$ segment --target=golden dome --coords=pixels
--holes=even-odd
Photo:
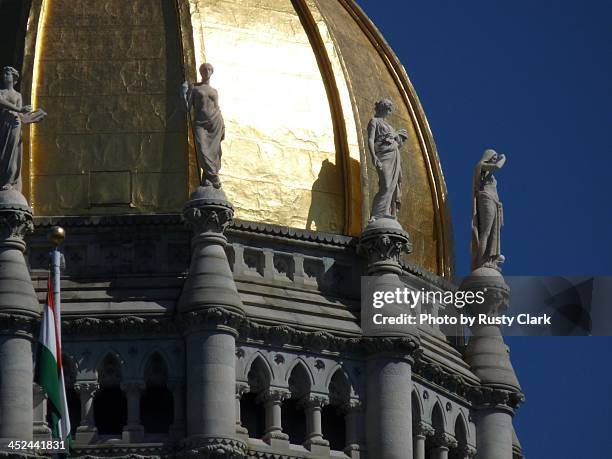
[[[415,252],[408,258],[430,271],[447,276],[452,271],[452,246],[444,181],[432,136],[418,99],[401,64],[367,16],[350,0],[139,0],[44,0],[34,3],[28,27],[24,94],[30,87],[32,102],[50,113],[45,122],[33,127],[25,146],[28,156],[25,188],[36,215],[87,215],[115,213],[178,213],[197,180],[188,123],[178,92],[184,78],[194,82],[198,66],[207,60],[216,66],[211,83],[218,90],[226,127],[221,174],[222,183],[239,219],[356,236],[368,220],[370,203],[377,186],[376,174],[368,163],[365,130],[376,100],[386,96],[396,103],[392,125],[407,128],[410,138],[403,148],[403,194],[400,220],[411,236]]]

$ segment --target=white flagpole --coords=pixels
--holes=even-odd
[[[62,340],[61,331],[61,270],[64,264],[63,254],[59,251],[59,246],[63,241],[65,237],[65,232],[63,228],[56,226],[51,228],[48,238],[54,247],[51,253],[51,270],[53,277],[53,307],[55,315],[56,330],[58,342],[60,345],[60,354],[56,357],[61,359]],[[65,397],[66,397],[64,384],[63,371],[63,365],[62,363],[60,397],[62,403],[66,408]],[[60,440],[65,440],[67,433],[60,428]],[[54,459],[59,459],[60,455],[57,451],[53,455]],[[65,412],[61,417],[69,416],[69,412]],[[65,421],[62,419],[60,425]]]

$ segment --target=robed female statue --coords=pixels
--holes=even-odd
[[[375,103],[375,115],[368,124],[368,146],[372,161],[378,174],[379,184],[379,190],[373,200],[370,221],[382,218],[396,218],[401,204],[401,188],[402,176],[400,148],[408,136],[406,129],[395,130],[385,119],[392,113],[394,107],[392,102],[386,98]]]
[[[30,105],[23,106],[21,94],[13,89],[19,78],[18,70],[6,65],[2,70],[0,94],[0,190],[14,189],[21,192],[21,168],[23,159],[22,142],[22,124],[36,123],[43,119],[46,113],[40,109],[33,111]]]
[[[206,63],[200,67],[200,73],[203,81],[192,85],[187,82],[183,83],[182,90],[188,112],[193,108],[194,114],[192,118],[193,133],[195,141],[197,164],[203,171],[201,186],[213,186],[219,189],[221,185],[219,174],[222,153],[221,144],[225,136],[225,124],[219,106],[218,91],[210,86],[210,78],[214,71],[212,64]]]
[[[502,168],[507,160],[504,154],[499,155],[493,150],[487,148],[475,169],[473,179],[472,243],[472,270],[483,266],[499,269],[499,264],[503,263],[504,257],[501,253],[500,235],[503,222],[503,208],[497,193],[497,182],[493,172]]]

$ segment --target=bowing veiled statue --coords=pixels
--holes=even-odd
[[[200,181],[202,186],[213,186],[220,189],[221,183],[219,177],[219,172],[221,165],[221,158],[222,154],[221,143],[224,139],[225,133],[225,124],[219,106],[218,92],[210,86],[210,78],[214,71],[213,65],[206,63],[199,68],[203,80],[195,84],[183,83],[182,90],[188,111],[194,109],[192,120],[193,132],[195,141],[198,166],[204,171]]]
[[[382,218],[396,218],[401,204],[401,187],[402,177],[400,148],[408,136],[406,129],[395,130],[385,119],[392,113],[394,107],[392,102],[386,98],[375,103],[375,115],[368,124],[368,146],[372,161],[378,174],[379,182],[379,190],[373,200],[370,221]]]
[[[23,106],[21,94],[15,90],[14,86],[19,78],[18,70],[6,65],[2,70],[0,97],[0,190],[14,189],[20,192],[21,188],[22,142],[22,124],[29,124],[41,121],[47,114],[41,110],[33,110],[30,105]]]
[[[503,222],[503,208],[497,193],[497,182],[493,172],[502,168],[507,160],[504,154],[499,155],[493,150],[487,149],[475,169],[473,179],[473,207],[472,230],[472,270],[483,266],[499,269],[499,264],[503,263],[505,257],[501,254],[500,243],[500,235]]]

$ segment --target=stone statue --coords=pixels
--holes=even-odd
[[[472,227],[472,270],[485,266],[500,270],[499,266],[505,259],[500,250],[500,234],[503,223],[503,209],[497,193],[497,182],[493,172],[502,168],[507,160],[504,154],[498,155],[493,149],[487,149],[475,169],[473,179],[473,204]]]
[[[397,219],[397,214],[399,210],[401,201],[401,187],[402,177],[400,148],[408,136],[406,129],[395,130],[385,119],[393,112],[393,103],[387,99],[383,99],[375,103],[375,115],[368,124],[368,146],[372,161],[377,171],[379,179],[379,190],[375,196],[373,201],[370,221],[382,218],[390,218]]]
[[[218,92],[209,85],[210,78],[214,71],[213,65],[206,63],[199,68],[203,81],[192,85],[185,81],[182,86],[182,92],[188,111],[194,108],[194,116],[192,120],[193,132],[196,145],[197,162],[199,167],[204,171],[201,180],[201,186],[213,186],[220,189],[221,183],[218,175],[221,165],[221,158],[222,154],[221,143],[224,139],[225,133],[225,126],[218,102]]]
[[[2,70],[2,87],[0,91],[0,190],[7,190],[14,189],[21,192],[22,137],[22,124],[29,124],[39,122],[47,115],[40,109],[33,111],[30,105],[23,106],[21,94],[13,88],[19,77],[18,70],[6,65]]]

